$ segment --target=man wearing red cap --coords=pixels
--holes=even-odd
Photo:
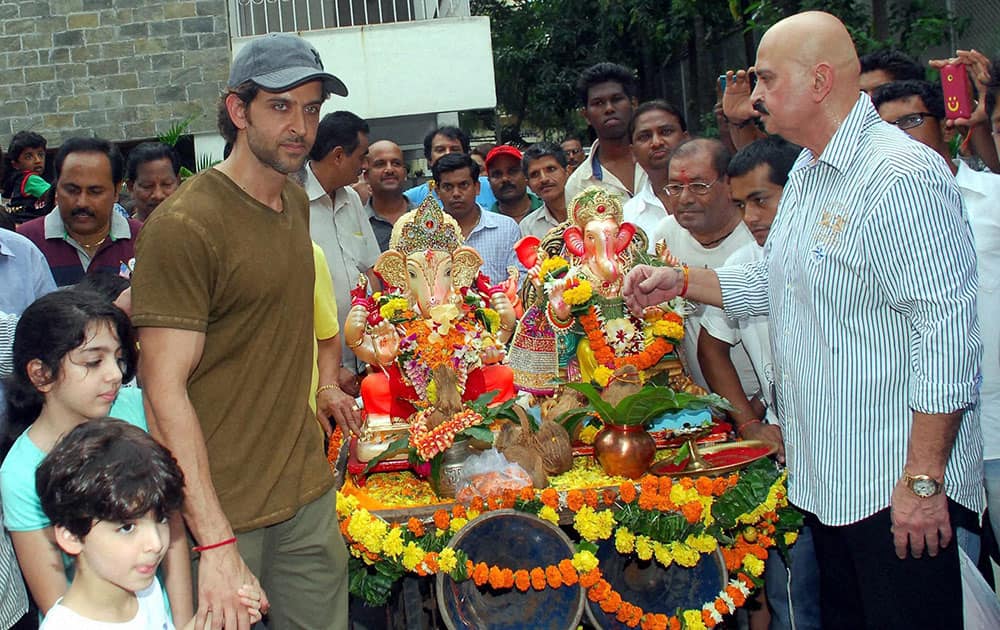
[[[497,200],[489,211],[505,215],[519,222],[529,214],[543,205],[542,200],[527,191],[527,181],[522,166],[522,152],[515,147],[508,145],[501,145],[492,149],[486,156],[485,167],[490,186]]]

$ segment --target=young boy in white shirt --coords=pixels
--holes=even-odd
[[[182,507],[184,477],[169,451],[139,428],[117,419],[103,418],[81,424],[61,438],[37,469],[36,483],[43,510],[53,523],[55,539],[60,548],[75,559],[75,575],[67,592],[46,615],[40,629],[109,630],[174,630],[156,572],[170,543],[169,517]],[[261,594],[256,589],[240,588],[241,603],[249,608],[252,622],[260,619]],[[194,619],[184,629],[195,629]]]

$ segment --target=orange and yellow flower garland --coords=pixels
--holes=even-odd
[[[638,491],[633,483],[623,483],[617,490],[587,491],[572,490],[562,495],[551,488],[538,493],[529,487],[517,492],[508,490],[499,496],[474,500],[468,508],[457,504],[450,513],[439,509],[433,516],[434,531],[430,533],[422,522],[411,518],[404,529],[410,537],[437,542],[441,550],[424,551],[414,541],[402,542],[401,527],[388,525],[352,504],[351,499],[338,495],[338,515],[342,518],[341,529],[354,557],[372,565],[378,556],[401,557],[401,563],[406,570],[423,576],[442,571],[457,580],[472,579],[479,586],[487,584],[494,588],[516,588],[520,590],[554,588],[579,582],[586,590],[589,599],[630,627],[655,628],[711,628],[744,603],[761,575],[768,548],[774,546],[775,524],[779,517],[776,511],[786,505],[783,474],[772,484],[765,501],[737,518],[744,526],[733,544],[721,547],[728,569],[737,574],[712,601],[699,608],[683,611],[677,616],[648,612],[624,600],[601,575],[596,557],[584,550],[555,565],[516,570],[474,562],[443,543],[445,536],[455,532],[484,511],[514,507],[551,520],[562,503],[577,515],[573,524],[585,540],[606,539],[611,535],[611,526],[603,518],[610,510],[596,511],[598,506],[624,503],[645,510],[679,511],[687,521],[712,521],[711,503],[739,482],[739,474],[723,478],[682,479],[676,482],[669,478],[644,477],[640,482]],[[796,534],[786,532],[784,542],[792,545]],[[570,565],[575,570],[576,578],[569,576]]]
[[[600,319],[595,306],[591,305],[586,312],[579,316],[580,323],[590,343],[590,347],[599,363],[611,369],[617,369],[627,365],[633,365],[639,370],[646,370],[657,364],[665,355],[673,351],[674,346],[662,336],[656,336],[640,353],[623,356],[617,356],[605,339]],[[676,323],[681,323],[680,317],[673,312],[665,313],[664,319]]]

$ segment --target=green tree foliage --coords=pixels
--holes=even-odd
[[[752,64],[757,39],[765,29],[784,17],[803,10],[816,9],[832,12],[843,20],[862,53],[888,46],[901,48],[913,54],[944,41],[948,28],[948,14],[929,0],[663,0],[471,0],[472,14],[491,17],[498,111],[505,123],[501,131],[501,141],[517,141],[528,131],[553,139],[585,129],[574,87],[579,71],[599,61],[612,61],[636,70],[640,88],[640,100],[677,95],[665,94],[662,79],[673,61],[686,59],[688,84],[695,87],[687,105],[700,115],[709,116],[715,99],[714,78],[724,69],[712,66],[710,51],[728,37],[743,35],[744,64]],[[695,125],[700,116],[691,116]]]

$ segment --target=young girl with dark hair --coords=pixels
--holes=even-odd
[[[52,526],[42,509],[35,485],[35,470],[61,436],[89,420],[111,415],[147,430],[140,389],[121,388],[123,381],[131,380],[135,373],[138,351],[133,330],[126,314],[95,292],[68,290],[55,292],[38,299],[24,311],[16,328],[13,350],[13,372],[5,382],[9,425],[5,442],[5,457],[0,470],[0,490],[3,496],[5,525],[10,532],[18,560],[31,594],[44,615],[66,591],[71,577],[67,571],[68,561],[54,541]],[[166,558],[167,571],[165,583],[174,617],[182,626],[192,615],[189,556],[180,515],[171,520],[172,542]]]

